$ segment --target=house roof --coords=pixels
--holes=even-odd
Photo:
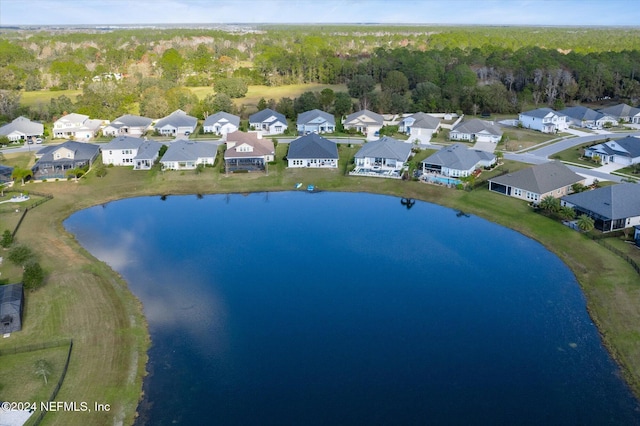
[[[109,150],[132,149],[137,149],[144,143],[144,139],[135,137],[124,136],[120,136],[113,139],[108,143],[102,147],[102,150]]]
[[[571,170],[559,160],[540,164],[512,173],[507,174],[490,179],[490,181],[504,185],[525,190],[537,194],[544,194],[554,190],[568,186],[584,180],[585,179]]]
[[[275,149],[274,144],[271,140],[259,138],[257,133],[248,133],[238,131],[228,134],[227,141],[227,145],[234,145],[225,151],[224,156],[225,159],[232,158],[246,158],[263,157],[267,155],[275,155]],[[238,147],[245,144],[253,147],[253,151],[249,152],[238,151]]]
[[[344,123],[349,125],[353,125],[361,123],[364,124],[377,124],[382,126],[384,122],[384,118],[381,115],[365,109],[360,111],[353,113],[347,116]]]
[[[636,108],[623,103],[616,105],[605,108],[600,109],[599,111],[604,114],[619,118],[624,117],[632,117],[640,114],[640,108]]]
[[[117,118],[110,123],[109,126],[118,129],[124,127],[143,127],[145,128],[151,125],[152,119],[150,118],[139,116],[127,114]]]
[[[197,124],[197,118],[188,115],[183,111],[178,109],[172,113],[168,116],[160,120],[156,123],[155,128],[162,128],[166,126],[171,126],[176,128],[183,127],[188,127],[195,128]]]
[[[282,122],[286,124],[287,122],[286,117],[282,114],[268,108],[251,115],[249,118],[249,123],[260,123],[264,122],[272,117],[275,117],[275,119]]]
[[[338,159],[338,155],[337,146],[335,142],[326,139],[314,133],[312,133],[296,139],[290,143],[287,158],[292,159],[311,159],[315,158],[322,159]]]
[[[41,158],[37,162],[69,161],[69,159],[54,160],[53,156],[56,151],[61,148],[65,148],[74,152],[74,156],[73,161],[91,160],[99,153],[100,149],[98,145],[73,141],[67,141],[58,145],[50,145],[39,150],[35,155]]]
[[[450,169],[461,170],[469,170],[481,161],[491,161],[495,159],[495,155],[487,152],[468,148],[466,145],[458,143],[443,148],[422,161],[421,163],[439,165]]]
[[[137,155],[134,158],[134,160],[155,159],[159,151],[163,144],[152,140],[148,140],[143,142],[138,149]]]
[[[78,123],[82,123],[87,120],[90,116],[74,113],[70,113],[58,119],[56,122],[63,122]]]
[[[626,218],[640,216],[640,185],[633,183],[623,183],[599,188],[562,197],[563,200],[571,204],[584,210],[592,212],[600,216],[613,220]]]
[[[497,136],[501,136],[503,133],[500,127],[490,122],[478,119],[470,119],[472,120],[462,122],[455,126],[452,130],[452,132],[467,134],[488,133]]]
[[[608,155],[617,155],[632,158],[640,157],[640,138],[632,136],[628,136],[621,139],[608,141],[588,148],[586,149],[589,150]]]
[[[206,118],[204,122],[204,126],[211,126],[217,123],[222,121],[227,122],[239,127],[240,123],[240,117],[226,112],[218,112],[218,113],[211,115]]]
[[[19,314],[21,310],[21,305],[23,301],[23,284],[21,283],[0,285],[0,319],[6,315],[12,315]]]
[[[335,125],[335,118],[333,115],[326,112],[318,109],[313,110],[304,112],[298,115],[297,122],[298,125],[311,123],[313,120],[317,123],[326,122],[330,124]]]
[[[12,122],[0,127],[0,135],[6,136],[14,132],[18,132],[24,134],[28,136],[38,136],[43,134],[44,130],[44,126],[42,123],[34,122],[25,117],[20,116],[12,121]]]
[[[411,144],[399,141],[393,138],[386,136],[379,140],[365,143],[359,151],[355,154],[355,158],[379,158],[394,159],[403,162],[407,161],[411,152]]]
[[[537,118],[542,118],[546,117],[551,113],[560,116],[564,114],[559,113],[552,109],[547,107],[543,107],[545,108],[540,108],[520,113],[520,114]]]
[[[594,110],[583,106],[574,106],[563,109],[560,113],[577,120],[588,121],[596,121],[604,117],[603,113]]]
[[[195,161],[200,158],[215,158],[217,151],[217,145],[212,144],[187,140],[178,140],[171,143],[161,160],[162,162],[187,161]]]
[[[403,122],[409,119],[413,119],[415,121],[409,126],[413,128],[432,129],[437,129],[440,124],[440,120],[434,116],[421,112],[419,112],[404,118],[402,121]]]

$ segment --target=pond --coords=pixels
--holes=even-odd
[[[535,241],[483,219],[424,202],[409,203],[394,197],[369,194],[290,192],[222,195],[147,197],[122,200],[76,212],[63,224],[92,254],[120,273],[143,304],[152,342],[139,424],[297,425],[352,424],[640,424],[639,406],[604,347],[587,313],[584,298],[573,274],[558,258]]]

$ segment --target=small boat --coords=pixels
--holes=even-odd
[[[303,184],[300,182],[301,183],[296,183],[295,188],[297,189],[301,188]]]
[[[314,192],[315,190],[315,186],[310,184],[309,186],[308,184],[307,191],[311,192]]]

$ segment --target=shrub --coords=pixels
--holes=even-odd
[[[13,235],[8,229],[4,231],[2,235],[2,239],[0,240],[0,244],[3,248],[7,248],[10,247],[13,242]]]
[[[12,247],[9,252],[7,258],[13,263],[20,266],[25,265],[27,261],[33,257],[33,253],[31,249],[24,245],[17,245]]]
[[[42,268],[39,263],[35,261],[31,261],[24,266],[24,270],[22,280],[25,288],[33,290],[39,288],[43,284],[44,280],[44,272]]]

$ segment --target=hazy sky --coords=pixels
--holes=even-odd
[[[519,25],[575,25],[640,26],[640,9],[637,5],[637,0],[418,0],[69,0],[0,0],[0,25],[126,24],[231,23],[357,23],[366,22],[389,23],[464,24]]]

